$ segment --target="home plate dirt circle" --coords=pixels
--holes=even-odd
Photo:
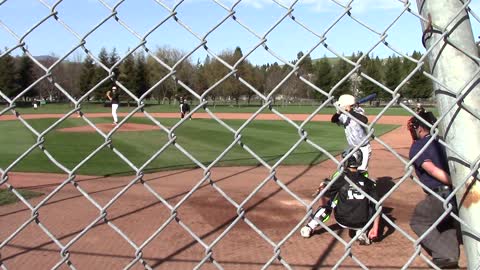
[[[145,124],[130,123],[126,123],[121,125],[117,131],[118,132],[146,131],[158,130],[160,129],[158,126]],[[95,129],[90,126],[86,125],[85,126],[81,126],[65,128],[59,129],[59,131],[64,132],[95,132]],[[95,124],[95,126],[103,132],[109,132],[116,127],[116,125],[109,123],[103,123],[99,124]]]

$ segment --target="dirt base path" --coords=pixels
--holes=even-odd
[[[135,259],[136,252],[131,243],[140,246],[148,240],[142,251],[142,257],[149,266],[155,269],[192,269],[205,257],[206,249],[193,238],[186,228],[192,231],[207,245],[211,245],[232,223],[236,225],[215,245],[211,247],[212,257],[225,269],[260,269],[275,255],[275,248],[263,238],[267,237],[276,244],[293,230],[306,213],[305,207],[271,179],[242,207],[245,219],[235,220],[241,210],[236,208],[219,193],[218,188],[240,205],[271,173],[262,167],[230,167],[225,168],[213,168],[211,172],[212,184],[205,183],[175,210],[177,221],[168,222],[173,210],[164,206],[148,189],[153,190],[173,207],[181,202],[204,176],[204,171],[197,169],[169,171],[145,175],[143,183],[135,183],[118,200],[112,201],[134,178],[134,176],[111,177],[79,176],[75,179],[77,187],[72,184],[67,184],[43,206],[38,210],[38,222],[64,245],[69,244],[69,258],[77,269],[122,269]],[[0,250],[4,265],[9,269],[50,269],[62,260],[60,248],[35,222],[31,222]],[[281,256],[293,269],[332,269],[345,253],[345,246],[327,232],[320,230],[310,239],[302,239],[297,230],[281,247]],[[384,221],[381,229],[382,239],[370,246],[360,246],[354,242],[352,249],[353,255],[370,269],[401,269],[415,252],[414,245],[403,233]],[[311,194],[321,179],[328,176],[335,168],[334,162],[329,161],[313,166],[280,166],[276,172],[277,179],[308,204],[311,200]],[[411,237],[416,238],[408,224],[414,206],[424,195],[420,188],[409,179],[400,185],[384,203],[384,211],[392,222]],[[380,193],[384,194],[394,186],[404,174],[404,164],[380,144],[373,142],[370,175],[377,180]],[[45,174],[10,173],[8,183],[12,185],[49,194],[66,179],[67,175]],[[4,241],[32,216],[32,212],[22,202],[0,207],[0,242]],[[401,156],[406,157],[411,142],[404,125],[379,138],[396,150]],[[105,219],[101,220],[77,241],[69,243],[101,215],[101,211],[92,204],[91,199],[101,207],[109,205]],[[383,116],[379,122],[383,123],[406,124],[406,117]],[[347,231],[329,221],[328,225],[340,237],[346,241],[350,241]],[[348,257],[340,265],[339,269],[361,269],[352,258]],[[428,265],[418,256],[408,269],[429,269]],[[224,119],[244,119],[252,114],[215,114]],[[277,259],[269,269],[286,269]],[[46,195],[28,201],[34,206],[44,199]],[[200,269],[217,269],[209,261]],[[261,237],[249,224],[253,224],[265,234]],[[145,269],[139,261],[130,269]],[[328,116],[318,116],[314,121],[328,120]],[[289,119],[302,120],[305,115],[297,115]],[[463,252],[460,265],[465,269],[465,260]],[[157,229],[168,223],[162,231],[156,236]],[[76,187],[89,194],[88,200]],[[195,114],[195,118],[207,117],[207,115]],[[266,119],[276,115],[260,115]],[[159,114],[155,117],[169,117],[164,114]],[[65,264],[59,269],[69,269]]]

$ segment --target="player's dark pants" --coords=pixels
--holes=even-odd
[[[432,258],[437,258],[452,259],[458,261],[459,255],[459,242],[457,236],[457,225],[455,220],[448,215],[444,220],[425,237],[421,243],[424,248],[431,254]],[[418,203],[415,209],[412,217],[410,221],[410,225],[413,230],[419,237],[425,233],[437,220],[444,212],[444,209],[441,201],[433,195],[427,195],[425,199]]]

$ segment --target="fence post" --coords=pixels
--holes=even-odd
[[[469,56],[478,57],[478,51],[473,36],[470,20],[462,2],[467,1],[449,0],[417,0],[418,9],[423,18],[430,18],[430,23],[422,21],[423,37],[428,54],[428,58],[432,74],[438,81],[434,81],[435,93],[440,116],[445,115],[440,127],[446,143],[466,159],[469,164],[461,164],[452,151],[448,151],[449,165],[454,186],[463,186],[457,194],[457,202],[461,201],[467,189],[462,185],[477,164],[480,151],[480,109],[479,65]],[[463,221],[477,231],[480,226],[480,183],[477,181],[467,195],[470,203],[464,203],[460,208],[460,216]],[[480,265],[480,240],[477,235],[462,225],[462,235],[468,263],[468,269],[478,269]],[[457,103],[457,98],[467,92],[464,99]],[[447,32],[449,33],[445,38],[441,35]]]

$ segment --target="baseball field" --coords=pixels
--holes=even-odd
[[[2,264],[9,269],[68,269],[71,264],[77,269],[289,269],[363,269],[401,269],[406,263],[409,269],[429,269],[427,263],[419,256],[414,244],[416,237],[408,224],[414,205],[424,196],[421,188],[408,178],[403,177],[406,171],[405,164],[411,140],[405,127],[408,117],[402,114],[381,116],[374,127],[376,140],[372,142],[373,154],[370,163],[370,177],[376,180],[382,199],[383,216],[380,238],[369,247],[351,243],[348,231],[330,221],[310,239],[303,239],[298,232],[306,217],[312,200],[311,194],[323,178],[328,177],[338,165],[314,145],[320,146],[334,156],[341,152],[346,144],[343,129],[328,122],[328,113],[316,115],[303,127],[308,139],[300,138],[298,128],[274,114],[260,114],[248,125],[243,124],[253,115],[249,112],[233,114],[221,111],[215,114],[223,124],[213,120],[207,113],[194,113],[194,119],[179,123],[178,112],[156,112],[150,113],[165,130],[139,114],[124,123],[112,133],[111,117],[104,109],[92,110],[79,119],[76,114],[55,126],[68,107],[23,113],[24,124],[14,116],[0,115],[1,173],[8,169],[8,179],[2,182],[3,196],[17,191],[33,192],[39,196],[0,207],[0,233]],[[298,126],[308,115],[294,110],[284,112]],[[375,119],[375,111],[369,111],[370,121]],[[460,264],[465,270],[465,259],[463,253]],[[42,148],[32,146],[43,140]],[[89,120],[98,130],[88,125]]]

